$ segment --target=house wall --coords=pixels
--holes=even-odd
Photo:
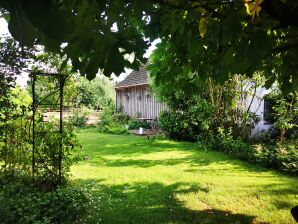
[[[157,99],[150,91],[148,85],[141,85],[139,86],[135,86],[123,88],[116,89],[116,106],[118,110],[121,109],[121,111],[126,113],[132,117],[138,117],[142,118],[153,119],[157,118],[162,110],[166,109],[165,103],[159,103]],[[257,88],[256,95],[253,100],[250,109],[251,112],[255,113],[261,119],[255,126],[252,132],[253,136],[254,135],[261,131],[266,131],[274,125],[269,124],[264,121],[264,102],[263,97],[271,90],[267,90],[264,88]],[[248,107],[251,100],[249,96],[246,102]]]
[[[251,112],[256,113],[256,114],[260,119],[260,121],[256,124],[254,129],[252,130],[252,134],[254,135],[261,131],[266,131],[270,129],[273,125],[274,124],[268,124],[264,119],[264,96],[270,92],[270,90],[268,90],[262,87],[258,87],[256,91],[256,95],[253,100],[250,109]],[[247,104],[249,104],[252,98],[250,96],[247,101]]]
[[[150,119],[154,119],[158,117],[161,111],[165,109],[165,104],[158,101],[156,97],[150,92],[148,85],[141,85],[139,86],[135,86],[118,89],[116,89],[116,107],[118,111],[120,110],[128,114],[129,116],[134,117],[145,118]]]

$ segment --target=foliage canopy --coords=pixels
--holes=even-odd
[[[169,41],[176,47],[167,53],[175,55],[175,63],[181,65],[190,64],[192,71],[203,77],[212,77],[219,81],[226,81],[230,74],[245,74],[250,77],[256,70],[264,70],[268,80],[266,85],[270,86],[276,79],[286,90],[297,89],[298,84],[297,63],[295,59],[298,44],[297,33],[298,23],[296,19],[298,15],[297,11],[298,5],[297,1],[291,0],[246,0],[234,0],[230,1],[216,0],[211,2],[204,0],[187,1],[183,0],[170,1],[166,0],[124,0],[92,0],[88,1],[76,0],[64,0],[60,1],[48,0],[19,0],[15,1],[1,0],[0,7],[3,15],[9,22],[9,29],[12,35],[23,45],[30,46],[37,42],[43,44],[47,50],[65,55],[72,60],[75,69],[79,70],[81,74],[87,74],[88,79],[93,79],[99,68],[103,70],[108,77],[111,73],[120,74],[125,67],[136,69],[145,59],[143,55],[150,41],[159,38]],[[135,59],[131,62],[125,59],[127,54],[133,54]]]

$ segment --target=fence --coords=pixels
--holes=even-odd
[[[86,123],[88,125],[95,125],[99,122],[102,112],[102,110],[93,110],[87,114],[88,119]],[[42,111],[44,121],[48,121],[50,118],[54,118],[59,119],[60,114],[60,110],[44,109],[43,112]],[[63,118],[67,119],[73,116],[73,114],[72,110],[68,109],[64,109],[63,112]],[[86,112],[84,110],[80,110],[78,111],[80,115],[82,115]]]

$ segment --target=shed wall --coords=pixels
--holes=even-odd
[[[138,86],[127,87],[120,89],[116,89],[116,109],[126,113],[130,116],[142,118],[153,119],[157,118],[162,110],[166,108],[165,104],[158,101],[156,97],[150,91],[148,85],[142,85]]]

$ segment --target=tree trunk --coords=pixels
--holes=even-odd
[[[287,130],[283,128],[282,130],[281,128],[280,139],[280,144],[283,144],[285,137],[284,138],[286,131]]]

